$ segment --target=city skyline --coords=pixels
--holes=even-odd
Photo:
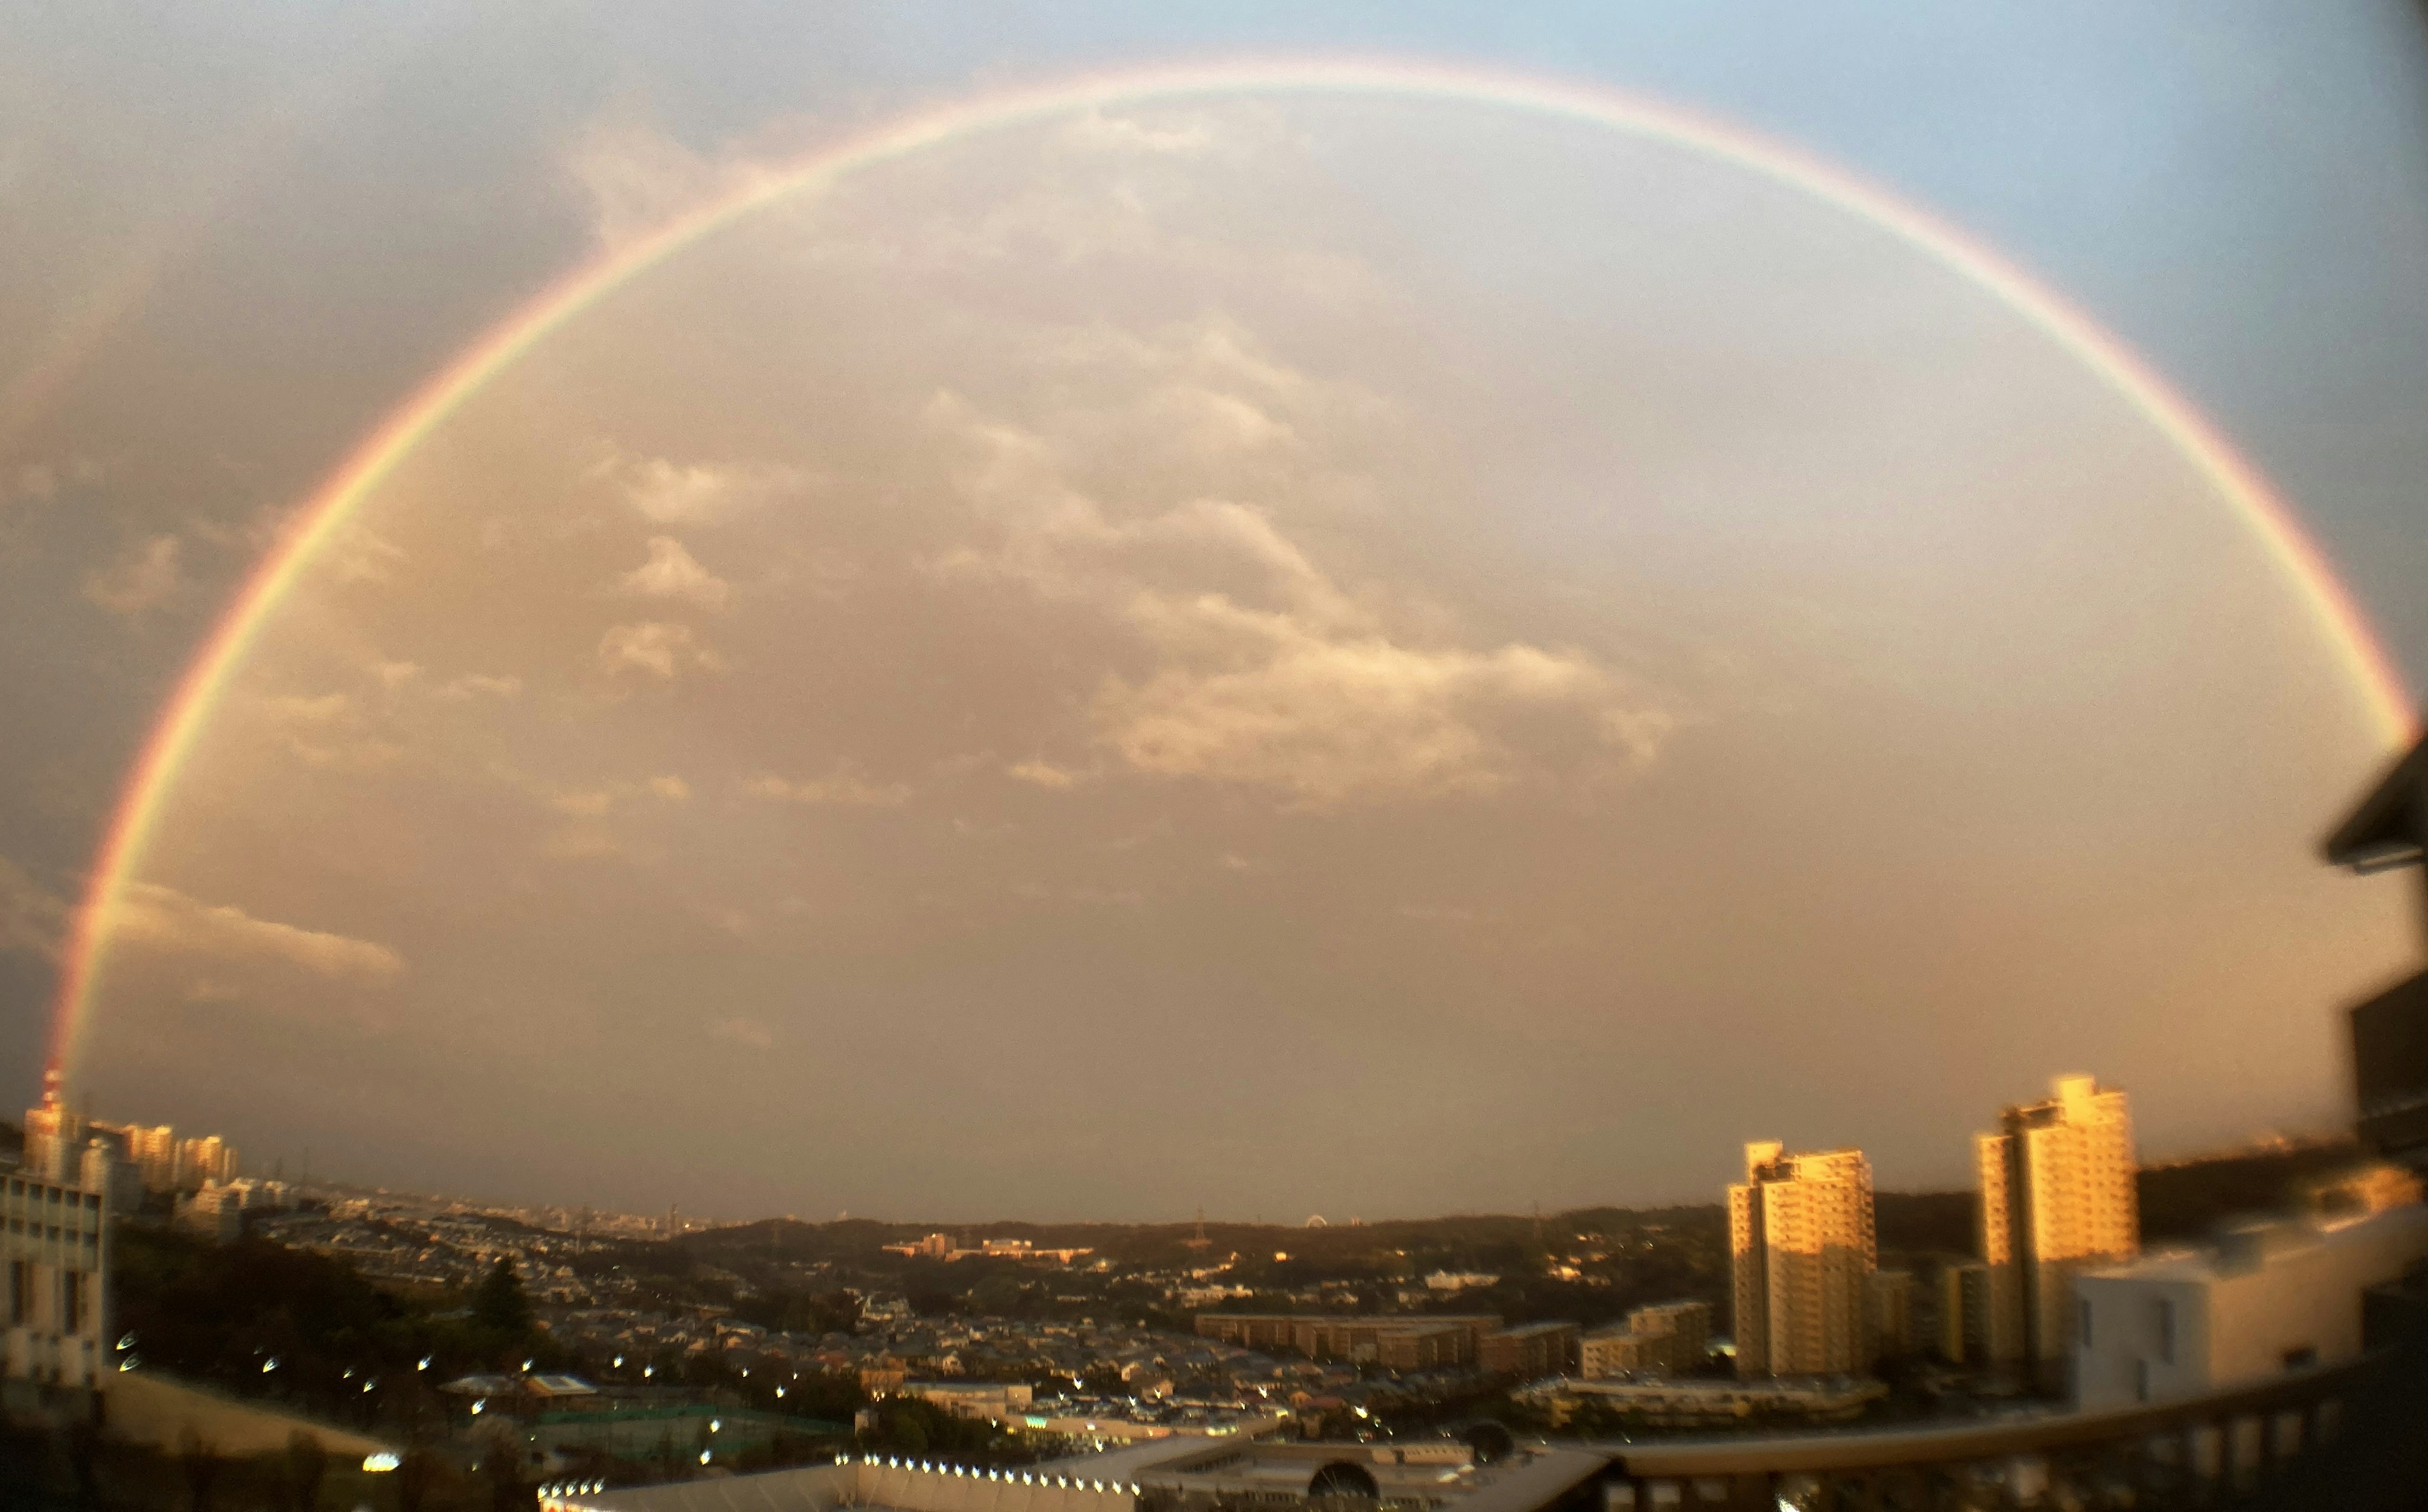
[[[2031,215],[2004,119],[1943,136],[1731,74],[1717,37],[1569,18],[1599,51],[1571,67],[1524,37],[1224,26],[1199,17],[933,55],[898,28],[842,73],[779,85],[720,33],[504,39],[274,21],[180,97],[243,174],[189,174],[209,213],[162,202],[119,137],[89,177],[47,134],[26,176],[53,269],[0,310],[30,365],[0,373],[0,690],[31,739],[0,746],[0,1021],[27,1101],[62,1001],[77,1097],[382,1184],[625,1208],[1087,1218],[1160,1211],[1347,1215],[1704,1200],[1748,1132],[1866,1150],[1889,1186],[1952,1188],[1971,1167],[1947,1132],[2085,1063],[2135,1088],[2137,1133],[2156,1159],[2342,1121],[2332,1015],[2409,958],[2399,887],[2344,886],[2309,863],[2317,818],[2385,759],[2389,687],[2329,610],[2347,588],[2400,661],[2420,663],[2428,626],[2400,596],[2420,558],[2387,500],[2428,458],[2395,426],[2305,429],[2298,399],[2367,415],[2428,358],[2354,313],[2417,299],[2402,258],[2428,252],[2428,197],[2389,180],[2394,232],[2354,238],[2308,156],[2394,130],[2382,96],[2419,60],[2354,21],[2246,29],[2356,84],[2315,106],[2318,139],[2184,162],[2175,142],[2240,142],[2241,76],[2211,56],[2171,57],[2180,95],[2110,87],[2096,43],[2007,16],[2008,59],[1949,66],[2042,86],[2056,63],[2114,152],[2168,178],[2173,217],[2092,173],[2065,210]],[[326,46],[399,87],[364,103],[292,96],[271,60]],[[467,162],[423,67],[478,93],[498,157]],[[159,129],[119,83],[56,106],[143,141]],[[611,59],[634,93],[450,50]],[[2287,266],[2314,270],[2332,317],[2296,319],[2258,298]],[[80,241],[118,225],[153,252],[86,274]],[[2269,476],[2325,558],[2314,572],[2267,520]],[[2213,318],[2178,306],[2175,238],[2224,250],[2188,276]],[[287,109],[337,123],[322,163],[284,138]],[[481,255],[389,255],[405,222]],[[79,935],[74,907],[96,877],[116,903]],[[89,38],[61,19],[34,39],[64,59]],[[2247,203],[2274,230],[2215,235]],[[125,38],[132,80],[167,60]],[[813,22],[771,53],[821,54]],[[1268,62],[1217,45],[1274,36]]]

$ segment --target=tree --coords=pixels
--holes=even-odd
[[[529,1336],[534,1325],[533,1312],[510,1257],[500,1255],[475,1293],[471,1308],[474,1322],[508,1344],[518,1343]]]

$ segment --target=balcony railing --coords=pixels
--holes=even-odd
[[[2090,1412],[2018,1415],[1910,1430],[1594,1445],[1614,1456],[1602,1483],[1606,1512],[1759,1508],[1763,1512],[1956,1512],[2044,1506],[2069,1509],[2209,1507],[2234,1502],[2278,1485],[2300,1461],[2336,1439],[2354,1399],[2373,1375],[2371,1362],[2350,1362],[2284,1374],[2260,1383],[2194,1398]]]

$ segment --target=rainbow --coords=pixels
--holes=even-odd
[[[2292,510],[2192,404],[2115,335],[2001,254],[1883,188],[1780,141],[1665,103],[1600,87],[1428,61],[1244,60],[1232,63],[1135,69],[992,93],[900,117],[752,177],[631,243],[609,249],[536,295],[459,353],[387,415],[293,516],[289,528],[227,607],[180,680],[133,768],[100,848],[64,952],[51,1041],[51,1065],[69,1066],[100,978],[113,909],[137,870],[182,763],[276,607],[358,507],[436,427],[534,346],[630,281],[724,226],[775,203],[858,171],[955,140],[1081,111],[1196,97],[1306,94],[1451,100],[1572,122],[1649,139],[1731,165],[1839,208],[1930,257],[1989,294],[2068,352],[2154,425],[2209,484],[2272,558],[2350,676],[2378,734],[2391,746],[2412,731],[2409,694],[2392,661]]]

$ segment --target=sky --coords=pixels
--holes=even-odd
[[[73,1083],[95,1114],[226,1133],[251,1164],[489,1197],[728,1215],[1331,1220],[1712,1197],[1750,1139],[1864,1147],[1886,1187],[1962,1184],[1971,1130],[2077,1069],[2126,1087],[2151,1159],[2349,1121],[2338,1010],[2415,959],[2402,885],[2328,872],[2316,839],[2392,754],[2340,649],[2215,487],[2101,376],[1954,268],[1809,190],[1661,140],[1446,94],[1246,89],[1102,102],[960,134],[774,201],[617,285],[529,348],[403,454],[272,608],[174,774],[112,913]],[[429,377],[565,274],[781,164],[907,115],[1061,78],[1231,59],[1412,59],[1657,96],[1847,168],[1998,250],[2139,351],[2279,487],[2408,677],[2426,668],[2428,67],[2405,7],[419,7],[17,14],[0,31],[0,1092],[36,1095],[74,908],[140,748],[221,612],[332,474]]]

